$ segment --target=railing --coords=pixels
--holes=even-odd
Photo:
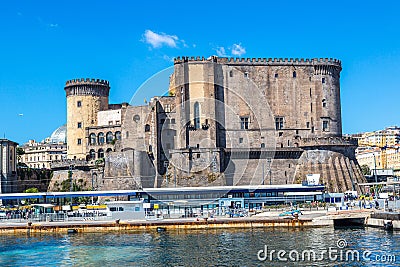
[[[20,214],[14,214],[8,213],[5,215],[0,215],[0,224],[4,222],[54,222],[77,221],[103,221],[112,220],[111,216],[104,211],[89,211],[84,213],[76,212],[70,212],[66,213],[64,212],[56,213],[34,214],[26,214],[28,215]]]

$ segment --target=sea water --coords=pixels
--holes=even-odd
[[[249,229],[223,230],[219,229],[157,232],[125,232],[56,234],[0,235],[0,266],[153,266],[287,266],[400,266],[400,232],[388,232],[382,229],[370,228],[343,228],[339,229],[327,228],[258,228]],[[308,257],[310,250],[315,254],[315,258]],[[357,252],[359,253],[359,259],[350,256]],[[363,254],[369,256],[363,258]]]

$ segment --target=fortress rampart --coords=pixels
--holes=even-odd
[[[69,80],[67,81],[64,90],[65,88],[66,95],[67,97],[73,95],[80,95],[103,96],[108,96],[110,88],[109,83],[107,80],[83,78],[79,79],[75,79]]]
[[[218,57],[214,56],[207,58],[196,56],[198,57],[178,57],[174,59],[174,64],[177,64],[191,62],[211,62],[223,64],[239,64],[243,65],[248,64],[255,65],[301,65],[305,66],[314,65],[330,65],[338,67],[341,69],[341,61],[337,59],[329,58],[315,58],[311,59],[297,58],[238,58]]]

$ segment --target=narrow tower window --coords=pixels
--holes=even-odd
[[[77,107],[81,107],[82,105],[81,101],[77,101]]]
[[[293,78],[296,78],[297,74],[296,75],[296,71],[293,71]]]
[[[284,118],[282,117],[277,117],[276,116],[275,121],[276,130],[283,129],[284,127]]]
[[[329,131],[329,121],[325,120],[324,119],[322,127],[322,131],[327,132],[325,131]]]
[[[325,83],[325,78],[322,78],[322,83]]]
[[[197,102],[195,102],[194,105],[194,123],[195,129],[199,129],[200,127],[200,104]]]
[[[240,117],[241,127],[241,129],[249,129],[249,117]]]
[[[181,106],[183,109],[184,105],[185,98],[184,95],[184,90],[182,86],[180,91],[181,95]]]

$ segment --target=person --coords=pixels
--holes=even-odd
[[[376,199],[375,201],[375,208],[378,209],[379,209],[379,203]]]

